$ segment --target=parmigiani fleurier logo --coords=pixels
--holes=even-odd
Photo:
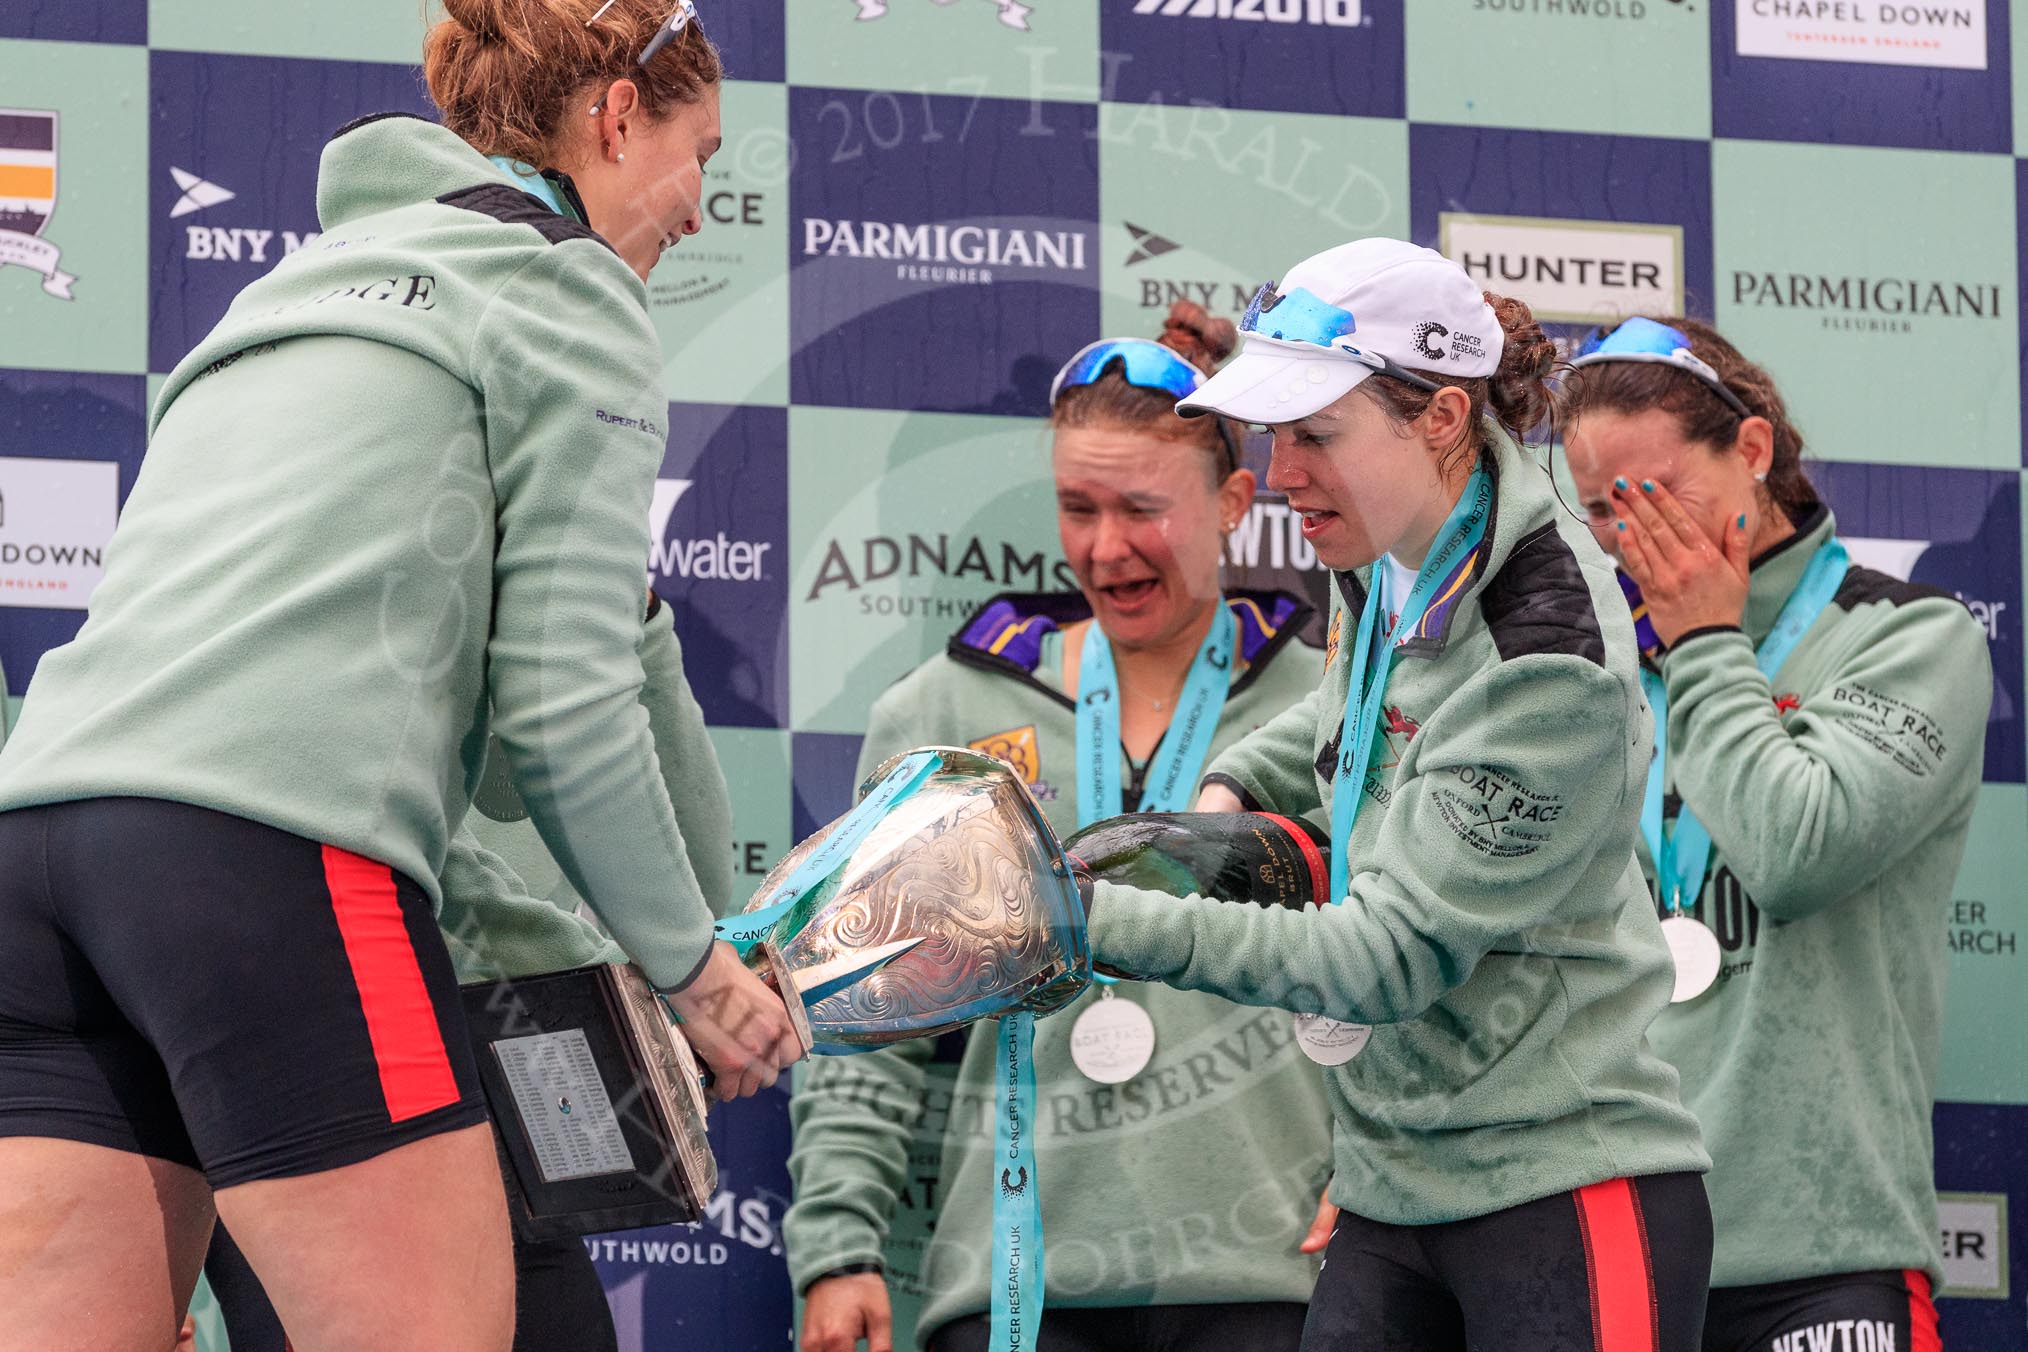
[[[992,284],[996,269],[1082,272],[1089,268],[1089,242],[1085,229],[1044,229],[1007,225],[859,221],[806,217],[803,221],[803,254],[808,257],[874,259],[893,263],[898,280],[962,284]]]
[[[1680,226],[1445,212],[1440,217],[1440,250],[1486,290],[1523,299],[1541,320],[1589,324],[1637,313],[1682,313],[1684,234]]]
[[[1362,0],[1133,0],[1133,13],[1142,15],[1288,24],[1305,24],[1329,27],[1360,27],[1366,23]]]

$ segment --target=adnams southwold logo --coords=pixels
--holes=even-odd
[[[1630,0],[1472,0],[1472,9],[1476,12],[1542,17],[1553,20],[1566,19],[1589,22],[1602,21],[1641,21],[1653,14],[1694,12],[1694,0]]]
[[[1363,27],[1369,22],[1362,0],[1131,0],[1133,13],[1140,15],[1295,25],[1304,24],[1326,27]]]
[[[216,263],[271,265],[315,241],[321,232],[313,228],[298,231],[272,226],[222,226],[199,222],[184,222],[180,227],[184,233],[182,255],[185,259]],[[173,164],[169,171],[180,192],[169,213],[172,220],[179,220],[234,200],[238,193]]]
[[[937,285],[991,285],[995,280],[1036,279],[1062,273],[1083,273],[1090,269],[1089,231],[1083,227],[1043,228],[1041,224],[1004,220],[990,224],[978,221],[924,223],[804,217],[801,232],[804,257],[869,260],[892,266],[896,280]]]
[[[0,606],[84,610],[103,573],[103,554],[117,523],[119,467],[115,462],[0,456]]]
[[[1986,0],[1736,0],[1736,51],[1746,56],[1979,70],[1988,68]]]
[[[1439,217],[1440,250],[1485,289],[1526,301],[1538,319],[1588,325],[1634,313],[1681,313],[1684,301],[1684,236],[1682,226],[1445,212]]]
[[[62,300],[74,299],[69,288],[77,279],[59,268],[61,246],[43,236],[56,207],[58,156],[58,113],[48,110],[0,110],[0,269],[16,265],[40,275],[43,293]]]

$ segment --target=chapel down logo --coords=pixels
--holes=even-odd
[[[989,0],[998,6],[998,19],[1000,23],[1015,30],[1029,31],[1028,17],[1033,11],[1033,7],[1021,3],[1017,0]],[[858,9],[857,19],[863,23],[885,18],[889,9],[889,0],[853,0]],[[956,0],[932,0],[938,6],[949,7]]]
[[[26,268],[41,276],[43,293],[59,299],[72,300],[71,286],[77,277],[60,270],[60,245],[42,237],[56,206],[58,154],[58,113],[52,110],[0,110],[0,270],[10,265]]]
[[[1736,0],[1736,51],[1743,56],[1973,70],[1988,69],[1986,0]]]

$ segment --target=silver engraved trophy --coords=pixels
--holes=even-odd
[[[1017,1010],[1042,1015],[1073,1001],[1091,979],[1083,904],[1058,840],[1019,776],[1003,761],[964,748],[930,747],[906,755],[934,754],[940,763],[907,795],[892,805],[838,866],[766,932],[789,972],[917,942],[870,974],[808,1006],[815,1052],[837,1054],[938,1034]],[[798,845],[766,877],[747,910],[757,912],[847,818],[840,818]],[[866,793],[907,757],[886,761],[861,787]]]

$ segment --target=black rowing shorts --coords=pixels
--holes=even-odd
[[[163,800],[106,797],[0,813],[0,1136],[61,1137],[201,1168],[214,1188],[329,1170],[487,1119],[451,963],[424,890],[383,864],[237,817]]]
[[[1710,1293],[1703,1352],[1941,1352],[1938,1318],[1926,1273],[1913,1270],[1862,1272],[1743,1287],[1716,1288]]]

